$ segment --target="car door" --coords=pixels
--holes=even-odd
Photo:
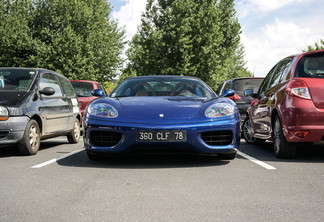
[[[61,87],[55,74],[47,72],[41,74],[39,86],[40,92],[46,87],[52,87],[55,91],[54,95],[48,95],[40,94],[40,99],[42,103],[39,109],[40,109],[41,116],[43,120],[43,134],[45,135],[61,131],[67,131],[67,119],[71,116],[70,107],[68,102],[64,96]]]
[[[273,110],[276,106],[277,100],[277,94],[281,89],[281,85],[283,77],[285,73],[291,62],[291,59],[286,59],[279,62],[269,73],[270,79],[267,75],[266,79],[269,78],[269,82],[264,84],[268,86],[263,85],[260,87],[261,93],[257,102],[254,107],[254,115],[253,113],[254,118],[253,123],[254,121],[255,132],[260,136],[261,134],[265,138],[271,138],[272,126],[271,115]]]
[[[268,95],[269,83],[271,79],[275,69],[277,65],[275,65],[266,76],[259,89],[258,94],[258,98],[254,101],[251,103],[250,112],[251,125],[254,130],[254,133],[259,137],[267,139],[269,134],[268,133],[269,130],[267,122],[269,121],[269,115],[267,105],[269,100]]]
[[[69,114],[70,115],[66,115],[67,130],[68,129],[69,130],[73,129],[73,126],[75,121],[76,115],[80,113],[79,104],[79,103],[72,85],[68,79],[62,76],[58,75],[57,76],[63,90],[63,94],[64,94],[63,100],[68,104]]]

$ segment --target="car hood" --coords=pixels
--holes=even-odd
[[[200,109],[202,105],[206,100],[205,98],[200,98],[178,97],[122,97],[118,99],[126,113],[130,118],[143,119],[157,119],[161,118],[168,119],[188,119],[194,117]]]
[[[24,96],[27,92],[15,91],[0,91],[0,105],[9,106],[7,107],[12,107],[16,106],[16,105]]]

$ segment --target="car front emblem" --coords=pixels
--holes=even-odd
[[[164,118],[164,114],[163,114],[158,115],[162,118],[163,116]]]

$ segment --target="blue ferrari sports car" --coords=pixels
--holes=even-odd
[[[83,118],[84,126],[84,144],[89,159],[98,159],[104,154],[125,154],[129,153],[162,151],[173,152],[188,152],[192,153],[217,156],[223,159],[234,159],[240,144],[240,118],[238,110],[234,102],[226,97],[235,94],[232,90],[225,91],[223,95],[217,96],[213,90],[199,78],[180,76],[144,76],[129,78],[116,87],[108,97],[101,97],[92,101],[87,107]],[[103,95],[99,89],[92,92],[97,96]]]

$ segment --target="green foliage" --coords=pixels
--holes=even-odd
[[[314,46],[308,46],[306,50],[303,50],[303,52],[307,52],[312,51],[324,49],[324,40],[321,39],[317,44],[316,42]]]
[[[117,83],[114,81],[105,81],[107,82],[103,82],[103,85],[106,90],[108,94],[117,86]]]
[[[150,75],[155,74],[166,75],[166,74],[195,76],[202,79],[214,88],[222,81],[229,78],[241,76],[249,76],[250,74],[244,66],[243,55],[243,48],[240,42],[240,26],[235,16],[234,1],[230,0],[149,0],[146,7],[146,10],[142,16],[142,22],[137,33],[132,40],[127,54],[129,62],[123,72],[123,76],[135,75]]]
[[[81,1],[75,0],[68,1],[64,0],[9,0],[0,0],[2,4],[0,7],[4,14],[5,20],[8,27],[4,27],[1,21],[0,37],[8,42],[1,41],[1,50],[6,50],[11,53],[1,53],[0,62],[0,66],[29,66],[47,68],[63,74],[71,79],[84,79],[98,81],[102,82],[114,78],[120,69],[123,62],[121,57],[121,53],[125,44],[124,39],[125,31],[117,27],[117,23],[110,19],[111,8],[106,0],[85,0]],[[13,26],[18,26],[12,31],[9,29]],[[12,8],[12,10],[6,10],[6,7]],[[18,40],[23,44],[17,45]],[[20,60],[14,59],[17,58],[23,57]]]
[[[28,0],[13,1],[5,0],[0,0],[0,66],[30,66],[30,58],[32,54],[36,52],[36,43],[32,36],[32,31],[30,27],[31,17],[32,1]]]

